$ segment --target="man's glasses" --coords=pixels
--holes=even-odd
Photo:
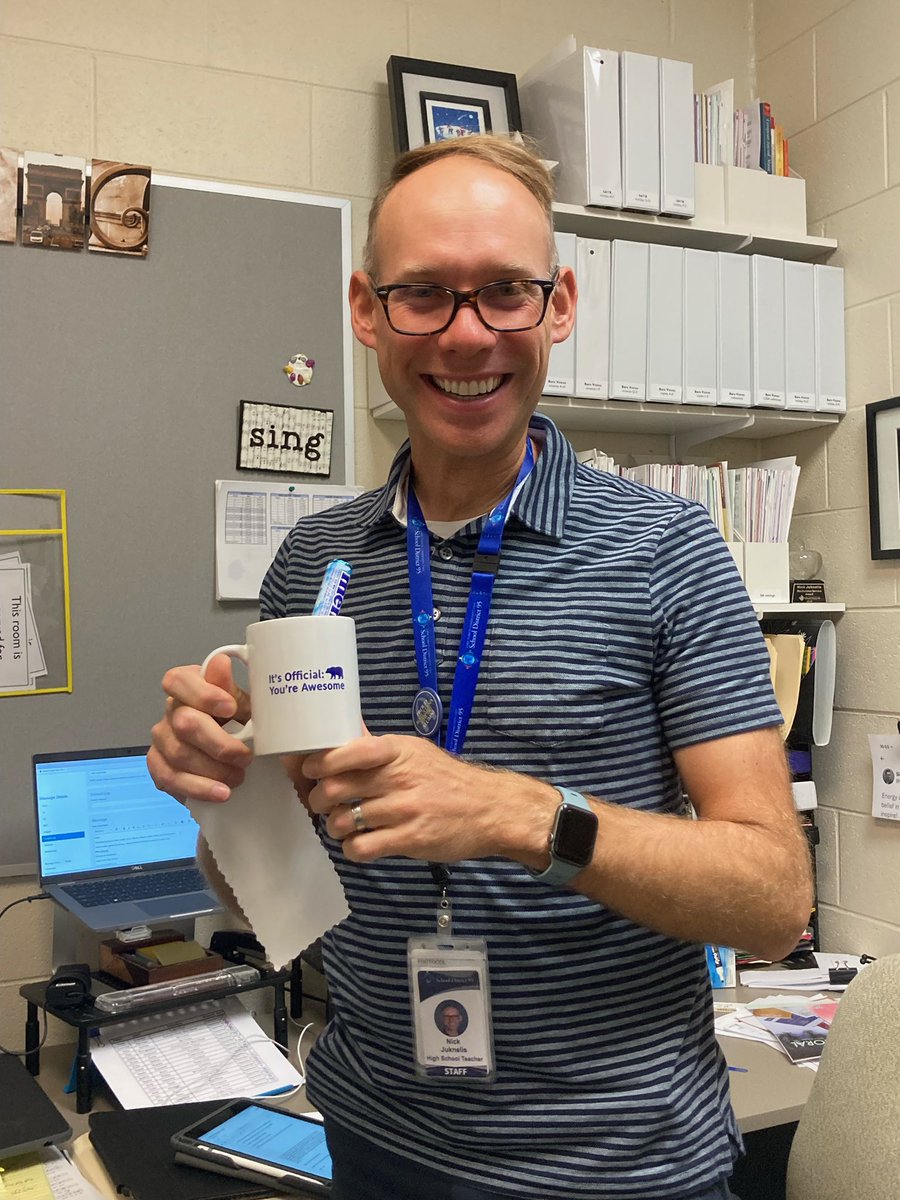
[[[493,332],[515,332],[528,330],[539,326],[545,317],[549,301],[558,279],[558,270],[550,280],[530,279],[494,282],[470,291],[459,291],[434,284],[394,284],[377,286],[371,280],[374,293],[382,304],[390,327],[397,333],[410,336],[424,336],[440,333],[449,328],[462,304],[471,304],[483,325]]]

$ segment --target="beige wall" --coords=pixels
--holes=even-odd
[[[900,707],[900,568],[894,560],[871,561],[869,554],[864,405],[900,393],[900,109],[900,7],[895,0],[797,0],[789,5],[773,0],[755,0],[758,87],[784,119],[791,142],[791,165],[806,178],[810,232],[838,239],[840,250],[831,261],[846,268],[849,412],[833,434],[812,433],[783,441],[802,461],[800,514],[795,517],[793,535],[822,552],[829,599],[845,601],[849,609],[838,625],[838,675],[832,744],[815,753],[823,844],[820,856],[823,941],[827,948],[878,954],[900,951],[900,824],[871,817],[871,772],[867,733],[896,733]]]
[[[155,0],[140,7],[89,0],[0,0],[0,145],[151,163],[156,171],[351,196],[357,263],[369,200],[391,152],[385,61],[393,53],[521,73],[568,32],[589,43],[692,60],[699,88],[733,76],[739,103],[755,94],[752,1],[740,0],[458,0],[451,10],[437,0]],[[827,808],[824,889],[829,901],[826,928],[835,945],[877,952],[900,947],[900,909],[889,861],[900,831],[878,829],[864,813],[869,780],[863,733],[886,728],[897,702],[889,687],[898,638],[885,656],[876,639],[896,629],[897,571],[869,563],[864,550],[865,485],[859,404],[891,393],[891,292],[900,289],[900,265],[890,269],[882,229],[897,218],[887,186],[900,172],[900,127],[895,120],[881,138],[882,104],[890,113],[898,17],[890,0],[788,5],[757,1],[757,34],[765,90],[796,132],[796,163],[809,171],[814,215],[842,244],[848,279],[852,415],[831,439],[795,439],[807,465],[799,527],[828,554],[828,588],[852,607],[841,627],[843,662],[855,662],[842,676],[835,748],[818,756]],[[0,1043],[20,1046],[24,1007],[17,995],[20,982],[43,977],[51,970],[51,904],[16,907],[0,925]],[[356,353],[357,481],[378,483],[402,435],[402,425],[368,419],[364,356]],[[603,437],[609,451],[667,452],[664,440]],[[36,890],[33,879],[0,883],[0,906]],[[839,48],[852,46],[849,75],[839,64]],[[734,444],[730,457],[747,456],[751,443]],[[61,1040],[68,1032],[51,1024],[50,1041]],[[575,444],[594,445],[596,437],[582,434]],[[813,96],[817,52],[820,93]],[[894,153],[889,177],[885,143]],[[855,31],[858,11],[866,34]]]

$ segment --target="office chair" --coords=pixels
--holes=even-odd
[[[896,1200],[900,1193],[900,953],[872,963],[850,984],[839,1006],[827,1038],[817,1077],[799,1122],[790,1153],[787,1176],[787,1200]]]

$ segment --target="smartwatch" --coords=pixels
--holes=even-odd
[[[540,872],[532,871],[533,876],[542,882],[555,885],[565,884],[589,864],[592,858],[598,830],[598,817],[583,794],[567,788],[557,787],[561,799],[549,838],[549,846],[551,861],[548,868]]]

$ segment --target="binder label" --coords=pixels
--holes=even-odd
[[[686,402],[700,404],[716,404],[716,399],[713,388],[695,387],[693,386],[686,389]]]
[[[846,398],[842,396],[823,394],[819,398],[819,407],[820,411],[825,411],[844,412],[846,407]]]
[[[724,388],[721,393],[720,404],[724,405],[741,406],[749,406],[751,402],[751,395],[749,390],[745,390],[729,388]]]
[[[815,408],[815,396],[810,393],[789,392],[787,396],[787,406],[793,409],[807,409],[811,410]]]
[[[612,391],[617,398],[636,399],[643,400],[645,390],[643,384],[618,381],[614,381]]]

